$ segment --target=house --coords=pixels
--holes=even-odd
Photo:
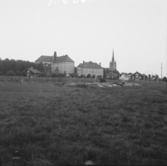
[[[143,75],[141,73],[137,72],[135,72],[135,73],[131,75],[131,79],[134,80],[142,80],[143,79]]]
[[[119,79],[120,75],[119,71],[117,70],[117,66],[116,62],[114,58],[114,51],[113,49],[112,57],[112,61],[110,61],[109,66],[110,67],[105,69],[106,73],[106,78],[111,79]]]
[[[145,74],[143,74],[143,80],[148,80],[148,76]]]
[[[126,73],[123,73],[121,74],[119,79],[125,81],[127,81],[131,79],[131,76],[130,75]]]
[[[60,56],[58,57],[56,52],[54,52],[54,55],[50,56],[43,56],[43,55],[38,58],[35,62],[36,63],[42,63],[47,66],[50,65],[51,65],[51,72],[54,73],[62,73],[62,74],[66,73],[67,77],[70,74],[74,73],[74,62],[68,55]]]
[[[152,75],[151,80],[154,81],[159,81],[159,76],[157,75]]]
[[[42,75],[42,74],[39,70],[35,69],[33,67],[25,69],[22,73],[25,73],[27,77],[38,77]]]
[[[101,67],[101,63],[97,64],[97,63],[91,61],[87,62],[83,61],[83,63],[80,63],[77,67],[77,72],[78,76],[85,75],[83,76],[87,76],[89,73],[92,77],[93,75],[98,76],[98,75],[103,77],[103,68]]]

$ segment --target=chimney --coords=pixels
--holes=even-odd
[[[98,64],[101,66],[101,63]]]
[[[54,53],[54,56],[53,60],[56,61],[57,55],[56,50]]]

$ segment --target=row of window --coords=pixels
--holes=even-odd
[[[84,69],[84,71],[95,71],[99,72],[103,70],[99,69]]]

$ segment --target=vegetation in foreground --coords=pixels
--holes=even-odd
[[[14,150],[19,150],[21,155],[21,159],[24,165],[44,165],[83,164],[88,160],[92,160],[95,164],[126,165],[167,165],[167,95],[164,83],[146,82],[141,82],[143,86],[137,87],[118,87],[102,89],[98,88],[79,88],[57,87],[52,84],[37,84],[31,83],[27,84],[11,83],[4,85],[0,85],[0,151],[2,162],[12,166],[11,158],[12,160]]]

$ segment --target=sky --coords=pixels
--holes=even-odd
[[[166,76],[167,66],[166,68],[167,58],[167,42],[166,32],[167,30],[167,0],[0,0],[0,58],[3,59],[27,60],[33,62],[42,55],[52,56],[55,50],[58,56],[67,55],[75,61],[75,66],[77,66],[84,61],[92,61],[97,63],[101,63],[102,67],[108,68],[112,57],[112,53],[114,49],[114,54],[117,65],[117,70],[120,72],[134,72],[138,71],[143,74],[157,74],[161,77],[161,62],[163,67],[162,72],[162,76]]]

